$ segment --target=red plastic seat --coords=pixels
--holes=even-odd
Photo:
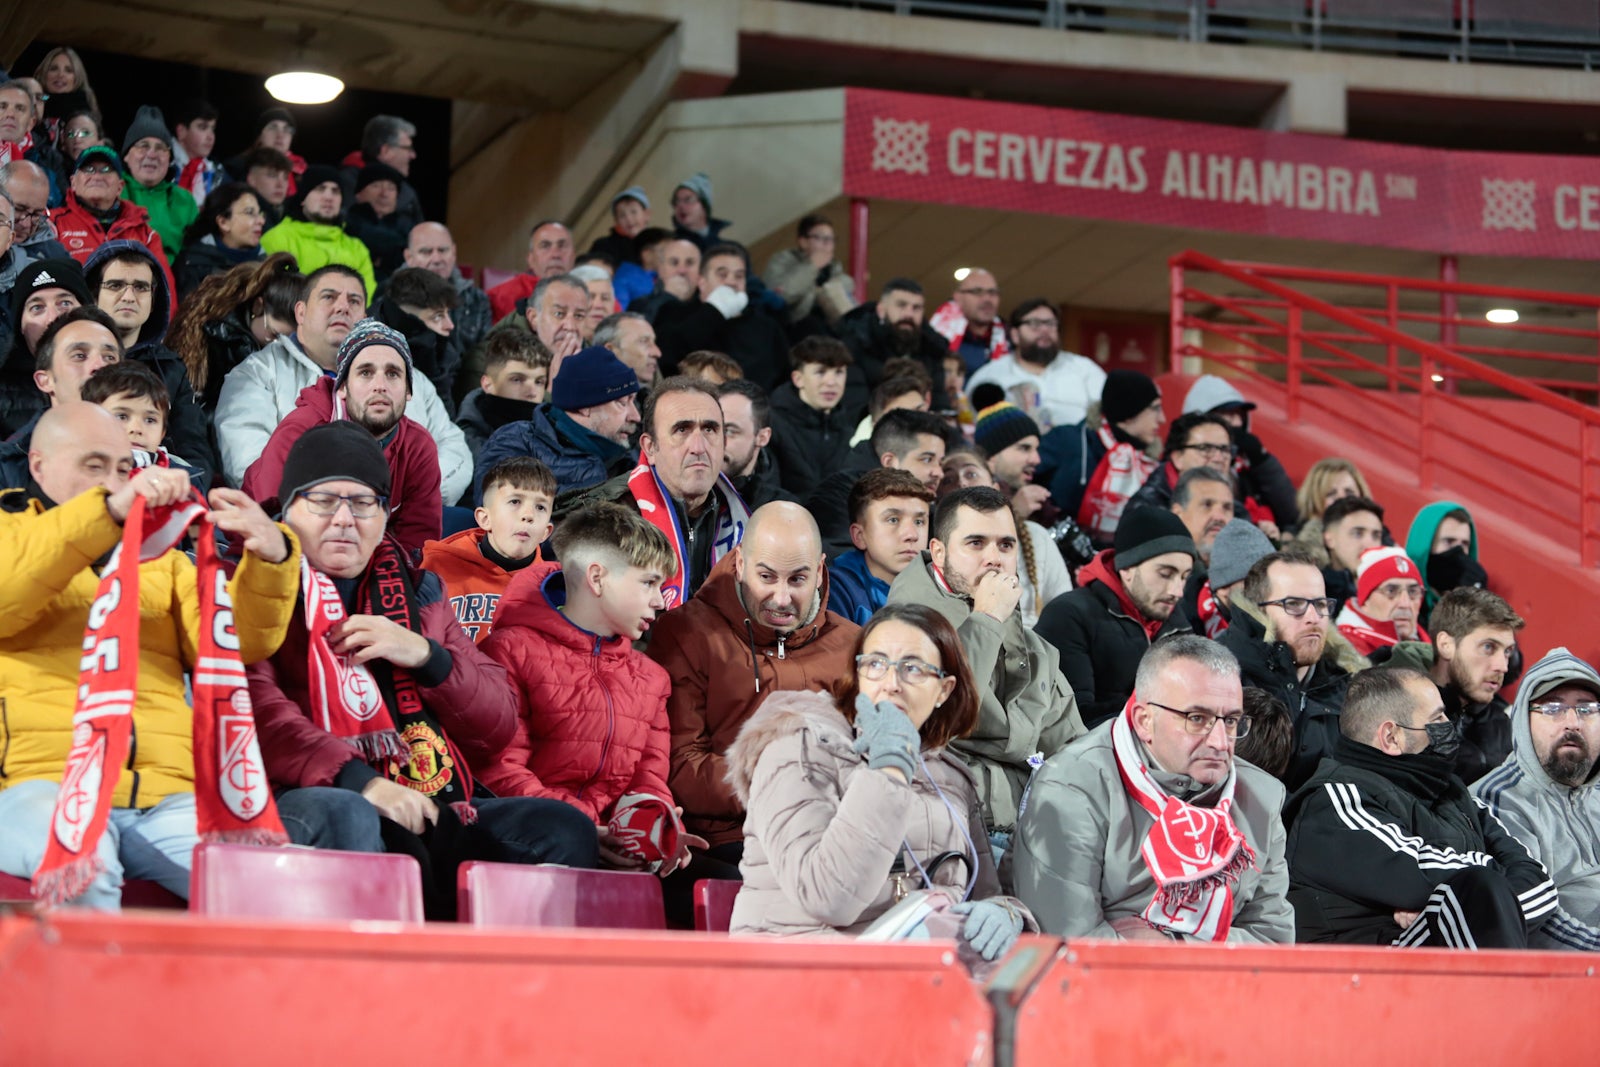
[[[124,908],[184,909],[188,906],[185,901],[158,883],[144,880],[131,880],[124,883],[122,894],[122,904]],[[28,880],[0,873],[0,905],[33,904],[31,884]]]
[[[289,847],[281,848],[205,843],[196,848],[191,876],[191,911],[213,916],[325,920],[384,920],[421,923],[424,917],[420,866],[412,856],[347,852]]]
[[[476,926],[506,926],[656,930],[665,929],[663,899],[658,877],[647,873],[574,869],[550,865],[527,865],[469,862],[458,868],[458,912],[460,920]]]
[[[742,885],[742,881],[726,879],[701,879],[694,884],[694,906],[696,930],[704,932],[727,932],[731,924],[731,915],[736,897]]]

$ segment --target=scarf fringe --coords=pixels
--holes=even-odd
[[[387,760],[396,760],[405,765],[410,764],[410,753],[396,730],[388,729],[380,732],[341,738],[356,749],[366,763],[376,765]]]
[[[1163,884],[1157,892],[1162,899],[1186,905],[1194,905],[1215,890],[1231,887],[1247,871],[1256,868],[1254,852],[1247,843],[1241,840],[1231,856],[1220,869],[1212,873],[1191,878],[1176,878]]]
[[[208,832],[202,835],[202,840],[208,842],[273,847],[287,846],[291,843],[287,833],[267,828],[243,828]]]
[[[79,857],[46,871],[42,870],[34,876],[31,886],[32,894],[41,907],[47,909],[59,907],[82,896],[96,879],[105,872],[105,864],[97,851]]]

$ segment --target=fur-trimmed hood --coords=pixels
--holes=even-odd
[[[726,754],[726,779],[743,807],[748,806],[751,783],[761,754],[769,744],[779,738],[811,728],[823,744],[849,752],[855,736],[853,727],[845,718],[830,694],[811,691],[778,691],[768,697],[742,727]]]
[[[1325,664],[1331,664],[1350,674],[1369,668],[1371,664],[1338,630],[1330,618],[1321,661]],[[1264,611],[1241,592],[1235,592],[1230,601],[1231,617],[1236,624],[1240,615],[1247,616],[1263,629],[1262,640],[1271,645],[1279,640],[1274,623],[1267,617]]]

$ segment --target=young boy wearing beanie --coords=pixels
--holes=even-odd
[[[1419,622],[1424,591],[1419,570],[1404,549],[1394,546],[1371,548],[1362,554],[1357,573],[1357,597],[1346,601],[1335,622],[1340,633],[1365,657],[1379,648],[1391,647],[1403,641],[1431,641]]]
[[[1078,587],[1054,600],[1042,613],[1035,631],[1059,650],[1061,668],[1073,689],[1085,726],[1090,728],[1119,714],[1133,690],[1139,662],[1155,639],[1192,628],[1180,607],[1184,586],[1196,564],[1197,554],[1193,539],[1180,518],[1172,512],[1143,506],[1129,509],[1118,526],[1114,549],[1104,550],[1078,572]]]
[[[489,634],[502,596],[516,573],[543,559],[540,546],[551,534],[556,481],[546,465],[531,456],[515,456],[499,461],[483,478],[483,504],[475,510],[476,528],[461,531],[441,540],[428,541],[423,550],[421,567],[438,575],[445,584],[446,594],[464,631],[478,644]]]

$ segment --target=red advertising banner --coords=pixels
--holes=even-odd
[[[844,192],[853,197],[894,199],[1462,254],[1580,259],[1600,258],[1600,158],[1444,151],[1325,137],[1022,105],[849,88],[846,103]]]

